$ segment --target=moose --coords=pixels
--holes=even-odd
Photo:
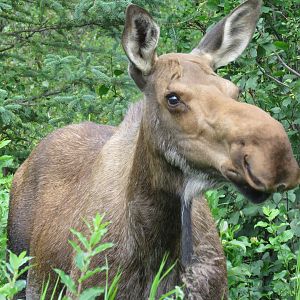
[[[144,95],[143,99],[130,107],[123,121],[117,128],[88,122],[64,127],[44,138],[15,174],[12,188],[8,224],[8,248],[16,253],[26,250],[33,259],[34,266],[28,271],[27,278],[26,299],[39,299],[43,282],[53,268],[60,268],[76,279],[78,275],[74,263],[74,254],[67,241],[72,238],[69,228],[85,231],[82,218],[89,219],[99,212],[112,222],[106,239],[114,243],[114,247],[107,252],[107,258],[110,268],[110,277],[115,275],[120,266],[122,277],[119,284],[118,299],[140,300],[148,298],[151,284],[165,253],[169,253],[169,261],[178,261],[170,275],[163,280],[158,292],[162,294],[183,283],[188,299],[211,300],[227,299],[226,262],[215,225],[203,194],[207,190],[229,181],[246,197],[255,203],[262,203],[274,192],[295,188],[300,182],[300,169],[294,157],[290,143],[282,125],[258,107],[238,101],[239,89],[232,82],[218,76],[214,70],[231,62],[241,55],[251,39],[259,17],[261,4],[259,0],[248,0],[236,8],[207,32],[197,47],[189,53],[171,53],[158,56],[156,52],[160,31],[159,27],[146,10],[132,4],[127,7],[122,45],[129,60],[129,74]],[[94,257],[93,266],[106,264],[104,254]],[[101,278],[94,275],[85,286],[99,285]]]

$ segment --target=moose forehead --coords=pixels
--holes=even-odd
[[[227,97],[236,99],[240,90],[231,81],[224,79],[218,76],[209,65],[209,63],[205,56],[201,57],[190,54],[171,53],[167,54],[161,55],[156,62],[152,77],[154,82],[157,94],[163,95],[170,92],[175,92],[179,94],[179,96],[185,96],[186,100],[188,100],[188,94],[194,99],[195,94],[201,94],[205,91],[210,93],[218,94],[222,94]]]

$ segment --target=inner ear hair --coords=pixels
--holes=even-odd
[[[126,11],[126,19],[125,26],[122,38],[122,44],[127,56],[131,62],[142,74],[146,75],[150,73],[156,59],[156,49],[159,37],[159,28],[147,11],[135,5],[129,5]]]
[[[210,30],[204,36],[197,48],[192,51],[192,54],[201,55],[205,55],[210,61],[211,65],[214,69],[226,65],[234,60],[241,55],[249,43],[251,39],[256,26],[256,24],[260,14],[261,0],[248,0],[239,6],[226,17],[219,22]]]

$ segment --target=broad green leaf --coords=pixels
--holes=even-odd
[[[253,227],[257,228],[255,227],[263,227],[264,228],[268,226],[269,224],[266,222],[260,221]]]
[[[54,271],[58,274],[60,278],[62,283],[66,285],[67,289],[71,291],[74,294],[76,294],[76,287],[75,283],[71,278],[69,275],[65,274],[65,272],[61,270],[57,269],[54,269]]]
[[[0,142],[0,149],[4,147],[10,143],[12,141],[8,140],[3,140],[1,141]]]
[[[287,230],[285,231],[284,231],[280,234],[280,238],[282,243],[285,243],[293,238],[294,234],[292,230]]]
[[[280,41],[275,41],[274,44],[278,49],[287,50],[288,50],[289,46],[286,42]]]
[[[90,249],[90,245],[86,237],[81,233],[73,229],[70,229],[70,231],[71,231],[73,235],[75,235],[85,248],[86,250]]]
[[[235,239],[233,240],[228,242],[228,245],[232,246],[236,246],[241,248],[245,254],[246,252],[246,245],[242,242]]]
[[[100,253],[101,252],[105,251],[105,250],[110,248],[113,247],[113,243],[104,243],[102,244],[101,244],[95,248],[92,252],[92,255],[95,255]]]
[[[104,292],[104,288],[100,287],[94,287],[92,288],[85,289],[81,294],[80,293],[79,300],[93,300],[97,297],[103,294]]]
[[[115,76],[119,76],[123,74],[124,74],[124,70],[116,69],[115,71],[114,69],[114,74]]]
[[[105,271],[109,270],[108,269],[105,265],[104,267],[98,267],[92,270],[88,270],[84,275],[80,277],[78,281],[81,282],[82,282],[86,280],[92,276],[98,273]]]
[[[14,285],[17,290],[18,291],[22,291],[26,286],[26,280],[18,280],[14,283],[16,284]]]
[[[96,91],[97,95],[102,96],[106,95],[110,89],[110,86],[103,84],[101,85],[99,85],[96,89]]]
[[[86,263],[86,257],[85,253],[81,251],[82,252],[77,253],[75,259],[75,263],[77,267],[78,269],[79,267],[79,270],[83,271],[83,269]]]

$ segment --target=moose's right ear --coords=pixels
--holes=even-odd
[[[122,37],[122,45],[130,61],[129,71],[131,75],[141,89],[143,88],[144,80],[143,76],[148,75],[151,71],[156,59],[156,49],[159,37],[159,27],[148,13],[148,12],[136,5],[128,5],[126,12],[126,18],[124,31]]]

